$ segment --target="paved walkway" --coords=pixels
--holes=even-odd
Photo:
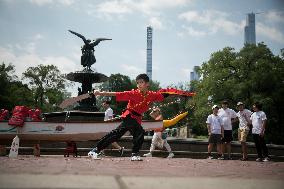
[[[107,157],[100,160],[92,160],[86,157],[76,158],[65,158],[61,156],[43,156],[39,158],[31,156],[20,156],[15,159],[4,157],[0,157],[0,189],[38,188],[42,189],[53,188],[67,188],[109,188],[113,189],[144,188],[160,188],[165,189],[176,188],[180,189],[187,188],[203,188],[218,189],[228,187],[231,189],[250,188],[264,189],[271,188],[283,188],[284,184],[284,162],[260,162],[251,161],[243,162],[236,160],[214,160],[200,159],[178,158],[169,159],[161,158],[144,158],[144,161],[138,162],[131,162],[128,157],[116,158]]]

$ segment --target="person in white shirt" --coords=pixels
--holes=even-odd
[[[248,160],[247,150],[247,146],[246,142],[248,134],[250,130],[251,120],[250,122],[250,117],[252,113],[250,110],[243,108],[245,107],[243,103],[242,102],[238,102],[237,105],[237,107],[239,111],[237,114],[237,117],[239,122],[238,135],[238,139],[241,143],[242,149],[242,158],[239,160],[244,161]]]
[[[228,103],[225,99],[222,103],[222,107],[218,112],[218,116],[220,116],[222,120],[224,129],[224,136],[222,140],[222,146],[221,144],[222,150],[222,156],[224,160],[225,149],[226,150],[227,148],[228,158],[228,159],[232,159],[231,156],[231,141],[233,140],[232,133],[232,122],[236,121],[237,116],[235,111],[229,108],[228,107]]]
[[[218,145],[217,146],[218,159],[222,159],[222,155],[221,146],[222,141],[221,140],[224,135],[224,131],[223,124],[221,119],[218,115],[218,111],[219,109],[217,105],[214,105],[212,108],[213,113],[209,115],[206,122],[207,124],[209,138],[208,143],[209,141],[208,148],[208,158],[206,159],[213,159],[213,157],[211,154],[213,147],[214,144]]]
[[[106,110],[105,111],[104,121],[109,121],[107,120],[113,119],[113,111],[111,107],[110,106],[110,101],[104,101],[102,105]]]
[[[111,102],[109,101],[104,101],[102,105],[103,106],[105,110],[105,114],[104,121],[107,121],[113,119],[113,114],[114,116],[112,108],[110,106]],[[116,142],[114,142],[111,144],[114,148],[119,150],[120,156],[122,156],[124,151],[124,147],[122,147]]]
[[[259,157],[255,160],[258,161],[269,161],[268,151],[264,137],[266,124],[267,120],[266,114],[262,111],[261,112],[262,106],[260,103],[257,102],[253,104],[253,109],[254,113],[251,115],[250,119],[252,123],[252,133],[256,148],[258,156]]]

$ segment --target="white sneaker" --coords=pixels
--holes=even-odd
[[[213,159],[213,156],[208,156],[207,159]]]
[[[131,159],[131,161],[143,161],[140,156],[132,156]]]
[[[270,159],[269,157],[265,157],[263,160],[263,162],[267,162],[271,160]]]
[[[101,158],[100,159],[99,154],[93,151],[90,151],[88,154],[88,156],[95,160],[100,160]]]
[[[89,152],[88,153],[88,157],[92,157],[93,152],[91,151]]]
[[[256,161],[257,162],[262,162],[262,159],[261,158],[257,158]]]
[[[174,157],[174,153],[171,152],[171,154],[170,152],[167,158],[173,158]]]
[[[219,160],[224,160],[225,159],[223,155],[217,158]],[[212,158],[213,160],[213,157]]]
[[[152,157],[152,153],[149,152],[149,153],[144,154],[143,157]]]

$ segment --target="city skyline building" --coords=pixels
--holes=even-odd
[[[195,81],[193,80],[198,81],[200,78],[200,73],[199,75],[198,71],[200,68],[200,66],[194,66],[193,70],[194,71],[190,72],[190,81]]]
[[[153,28],[150,26],[148,26],[147,29],[147,56],[146,69],[146,73],[150,79],[151,81],[152,79],[152,44],[153,32]]]
[[[256,44],[256,40],[255,23],[255,13],[251,12],[253,13],[248,13],[247,16],[246,20],[246,24],[244,28],[244,44]]]

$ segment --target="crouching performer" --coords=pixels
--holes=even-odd
[[[126,110],[121,114],[122,121],[120,125],[102,138],[101,138],[94,149],[87,154],[94,159],[100,159],[100,152],[104,149],[110,144],[117,141],[119,139],[120,139],[128,130],[133,137],[133,144],[131,161],[140,161],[142,160],[138,154],[141,147],[144,141],[144,130],[141,125],[142,121],[142,114],[148,110],[151,103],[157,101],[163,101],[165,97],[169,94],[162,94],[159,92],[148,91],[149,83],[149,77],[145,74],[141,74],[136,77],[137,89],[135,90],[120,92],[106,92],[94,91],[94,96],[115,96],[117,101],[129,101]]]
[[[163,119],[161,111],[159,108],[156,108],[151,111],[150,115],[153,119],[158,120],[163,120],[163,125],[163,127],[159,129],[154,130],[154,134],[153,136],[151,145],[149,153],[143,155],[143,156],[148,157],[152,157],[152,154],[156,147],[163,149],[163,147],[165,147],[169,154],[167,158],[172,158],[174,157],[174,153],[172,151],[170,146],[167,141],[166,136],[167,138],[167,133],[163,132],[166,128],[174,125],[180,121],[182,119],[188,115],[188,112],[183,113],[170,120],[164,120]]]

